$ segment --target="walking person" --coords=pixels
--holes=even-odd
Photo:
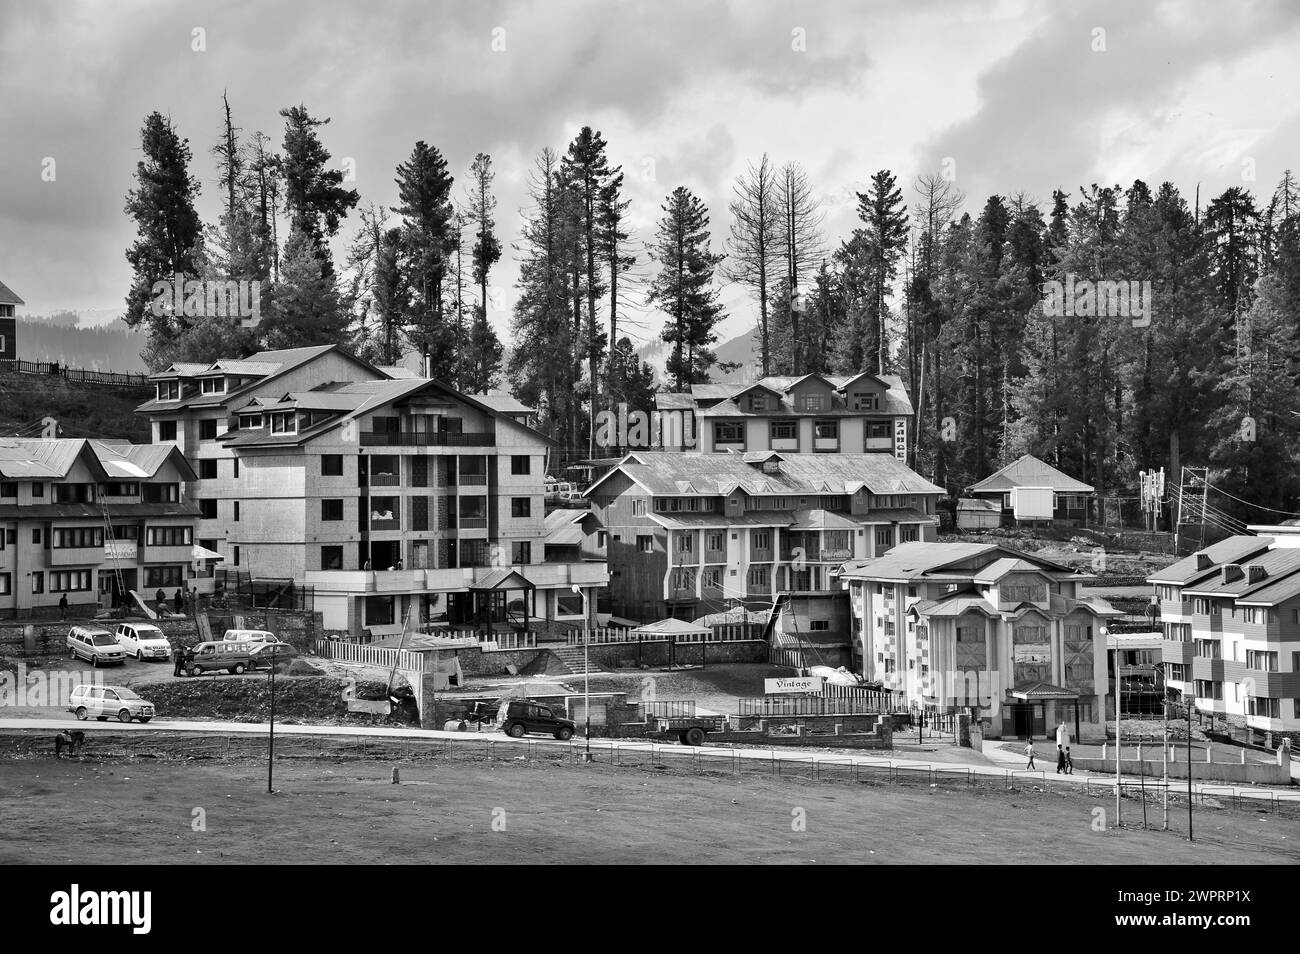
[[[1057,767],[1056,768],[1057,774],[1064,774],[1066,770],[1066,755],[1064,749],[1060,744],[1058,747]]]
[[[184,653],[181,646],[178,645],[173,648],[174,676],[179,678],[183,673]]]
[[[61,620],[66,620],[67,616],[67,612],[69,605],[68,597],[65,591],[61,596],[59,603],[60,615]]]
[[[1073,764],[1069,746],[1067,745],[1064,750],[1064,754],[1066,774],[1073,774]]]
[[[184,613],[185,605],[183,591],[179,586],[175,593],[173,601],[174,610],[177,615],[181,615]]]
[[[1035,769],[1035,755],[1032,741],[1025,745],[1025,753],[1028,759],[1027,763],[1026,770],[1030,770]]]

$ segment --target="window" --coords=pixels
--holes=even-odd
[[[724,534],[719,532],[714,533],[708,533],[706,536],[706,549],[710,551],[722,551],[725,545]]]
[[[146,545],[151,546],[187,546],[191,545],[192,528],[180,526],[160,526],[146,528]]]
[[[828,631],[830,627],[830,620],[811,620],[809,625],[810,631]]]
[[[769,572],[767,567],[751,567],[748,574],[748,581],[750,586],[757,587],[765,587],[769,585]]]
[[[82,592],[91,590],[91,584],[92,570],[74,570],[70,571],[50,571],[50,592]]]
[[[647,500],[643,497],[639,497],[632,500],[632,516],[642,516],[646,515],[647,509]]]
[[[763,411],[767,410],[767,395],[760,393],[753,393],[750,397],[750,408],[754,411]]]
[[[199,421],[199,440],[215,440],[217,436],[217,419],[208,419]]]
[[[511,514],[512,518],[527,518],[531,516],[531,498],[525,497],[513,497],[511,500]]]
[[[1223,697],[1222,686],[1222,681],[1217,681],[1201,680],[1199,679],[1195,681],[1195,695],[1200,699],[1222,701]]]
[[[744,425],[740,422],[714,422],[714,444],[744,444]]]
[[[781,421],[779,422],[771,422],[769,426],[769,434],[771,440],[796,440],[798,436],[798,424],[794,421]]]
[[[608,535],[606,531],[601,530],[597,532],[597,548],[604,548],[607,543]]]
[[[855,410],[879,410],[879,394],[873,392],[871,393],[855,393]]]
[[[145,568],[145,587],[151,591],[159,588],[168,588],[181,587],[184,583],[184,566],[152,566]]]
[[[918,528],[914,526],[901,526],[900,533],[901,542],[918,542]]]
[[[752,536],[752,546],[754,550],[765,550],[770,549],[771,543],[771,536],[770,531],[762,530],[764,531],[755,531]]]
[[[343,500],[339,499],[323,499],[321,502],[321,517],[322,521],[340,521],[344,519],[343,506]]]
[[[0,498],[16,498],[17,494],[17,483],[13,482],[0,483]]]
[[[44,483],[32,482],[31,493],[33,498],[44,498]]]
[[[343,546],[321,546],[321,568],[324,570],[339,570],[343,569]]]
[[[721,589],[721,570],[716,568],[711,568],[703,570],[701,578],[702,584],[705,588]]]
[[[1221,658],[1221,645],[1217,640],[1195,639],[1195,655],[1200,658],[1218,659]]]
[[[878,547],[889,547],[893,545],[893,533],[891,528],[878,528],[875,533],[875,542]]]
[[[531,473],[531,458],[527,455],[511,455],[511,475],[527,475]]]
[[[818,394],[810,394],[801,397],[800,402],[803,411],[812,412],[820,411],[825,409],[825,400],[824,395]]]
[[[531,563],[531,543],[526,541],[524,542],[512,542],[511,547],[511,563],[517,565],[526,565]]]
[[[217,461],[214,459],[199,460],[199,478],[205,480],[217,478]]]
[[[205,378],[200,380],[200,390],[202,394],[211,394],[224,393],[226,389],[224,377]]]
[[[649,535],[637,535],[636,541],[638,551],[647,553],[652,552],[654,548],[653,543],[653,537]]]
[[[99,547],[103,545],[103,529],[95,526],[90,528],[56,528],[52,530],[52,548],[59,549],[82,549]]]
[[[238,479],[240,474],[240,462],[238,458],[232,459],[232,478]]]
[[[139,496],[139,483],[132,481],[114,481],[103,484],[102,491],[103,496],[110,497]]]
[[[236,500],[233,504],[233,514],[232,518],[233,522],[240,522],[240,503]]]
[[[45,589],[44,584],[44,571],[34,571],[32,574],[32,593],[37,594],[44,593]]]
[[[1258,697],[1252,696],[1248,698],[1247,713],[1251,715],[1275,719],[1281,718],[1280,698]]]
[[[177,438],[177,421],[162,421],[158,422],[158,440],[161,442],[174,442]]]
[[[271,433],[284,433],[291,434],[297,432],[297,417],[296,412],[292,411],[286,412],[276,412],[270,414],[270,427]]]
[[[327,454],[321,456],[321,472],[322,476],[343,476],[343,456],[340,454]]]
[[[179,400],[180,396],[180,381],[162,381],[157,383],[157,399],[161,401],[170,401]]]
[[[1264,625],[1272,621],[1272,611],[1266,608],[1258,607],[1247,607],[1242,610],[1243,614],[1243,618],[1246,623],[1258,625]]]
[[[1272,672],[1278,672],[1279,653],[1275,651],[1268,651],[1246,650],[1246,666],[1250,669]]]
[[[240,547],[236,544],[232,549],[232,565],[236,566],[240,566]]]
[[[685,553],[689,553],[693,551],[694,536],[691,533],[677,534],[677,548],[679,552]]]
[[[832,420],[826,421],[817,421],[814,425],[814,435],[816,439],[838,440],[839,436],[839,432],[838,421]]]
[[[910,598],[915,598],[918,593],[917,587],[913,585],[909,585],[907,588],[907,596]]]
[[[0,595],[11,595],[11,578],[9,573],[0,573]]]
[[[33,528],[32,533],[32,544],[39,545],[42,539],[41,534],[41,528]]]
[[[179,485],[174,483],[159,484],[147,483],[142,486],[142,502],[147,503],[175,503],[179,501]]]
[[[218,514],[217,509],[218,505],[216,499],[204,499],[198,501],[200,509],[200,519],[217,519]]]

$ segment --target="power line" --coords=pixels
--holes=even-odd
[[[1211,484],[1207,481],[1203,481],[1208,488],[1235,501],[1260,510],[1292,517],[1300,517],[1300,512],[1291,512],[1252,503],[1234,495]]]

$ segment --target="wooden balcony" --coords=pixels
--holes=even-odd
[[[360,444],[364,447],[400,447],[423,446],[470,447],[489,447],[495,444],[495,432],[464,433],[422,432],[370,432],[360,433]]]

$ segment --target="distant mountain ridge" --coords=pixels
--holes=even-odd
[[[716,383],[743,383],[760,378],[759,363],[758,328],[757,324],[747,331],[718,345],[715,350],[719,363],[737,363],[741,367],[729,373],[714,372],[711,379]],[[653,368],[660,387],[671,387],[671,382],[666,373],[666,363],[671,351],[671,346],[657,335],[637,349],[636,354]]]

